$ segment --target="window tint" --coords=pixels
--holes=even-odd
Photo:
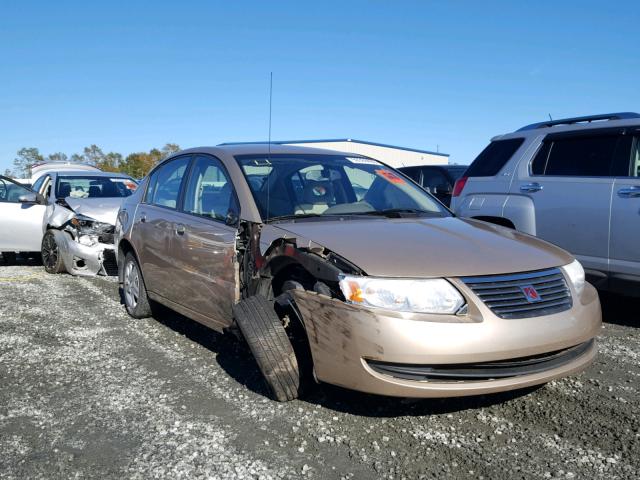
[[[155,171],[151,176],[146,198],[147,203],[175,209],[177,207],[182,179],[186,171],[190,157],[180,157],[165,164]]]
[[[532,163],[532,174],[537,175],[574,176],[610,176],[612,172],[612,165],[620,137],[616,135],[609,135],[605,136],[576,136],[564,138],[558,138],[545,142]],[[628,148],[626,148],[626,158],[628,158]]]
[[[634,177],[640,177],[640,137],[635,137],[633,144],[629,174],[629,176]]]
[[[4,179],[0,177],[0,202],[9,203],[19,203],[19,197],[26,194],[30,193],[30,190],[24,187]]]
[[[477,157],[467,170],[466,176],[472,177],[495,176],[503,167],[523,143],[525,139],[517,138],[518,139],[501,140],[491,142]]]
[[[452,190],[452,186],[449,180],[441,170],[437,169],[423,169],[423,187],[427,189],[432,193],[437,193],[441,194],[449,192]]]
[[[409,168],[404,168],[400,169],[403,173],[419,184],[420,182],[420,169],[418,168],[413,167]]]
[[[200,156],[195,159],[192,169],[184,200],[184,211],[190,213],[224,221],[232,208],[238,214],[231,183],[225,173],[219,160],[206,156]]]

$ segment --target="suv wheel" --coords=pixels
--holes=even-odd
[[[271,392],[274,399],[282,402],[292,400],[299,396],[301,383],[298,364],[294,350],[284,327],[270,302],[264,296],[256,295],[243,300],[233,307],[234,317],[256,361],[265,381]]]
[[[41,248],[42,261],[46,272],[52,274],[56,274],[64,272],[66,270],[53,230],[48,230],[45,234],[42,241]]]
[[[129,315],[138,319],[150,317],[152,313],[144,282],[140,268],[137,260],[133,254],[130,252],[126,254],[123,272],[123,296],[125,307]]]

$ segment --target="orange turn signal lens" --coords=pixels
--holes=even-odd
[[[360,303],[364,301],[363,297],[362,296],[363,293],[358,283],[356,282],[348,282],[350,291],[349,300],[353,302],[357,302]]]

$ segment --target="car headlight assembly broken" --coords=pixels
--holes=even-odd
[[[396,311],[414,313],[449,314],[456,314],[465,304],[465,300],[455,287],[444,279],[394,279],[345,275],[340,278],[339,284],[347,302],[359,305]]]
[[[82,215],[77,215],[69,221],[69,223],[75,231],[77,239],[81,243],[94,243],[98,242],[105,243],[113,243],[114,226],[110,224],[98,221],[90,217]]]

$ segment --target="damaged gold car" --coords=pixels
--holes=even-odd
[[[401,397],[442,397],[481,394],[536,385],[586,369],[596,354],[595,338],[601,326],[600,304],[595,289],[585,281],[583,267],[568,253],[541,240],[496,225],[456,218],[447,208],[399,172],[375,160],[356,155],[323,150],[263,144],[229,145],[183,150],[158,165],[122,205],[115,228],[120,282],[126,310],[135,318],[149,317],[156,301],[220,332],[237,331],[245,338],[275,399],[282,401],[297,398],[309,378],[361,391]]]

